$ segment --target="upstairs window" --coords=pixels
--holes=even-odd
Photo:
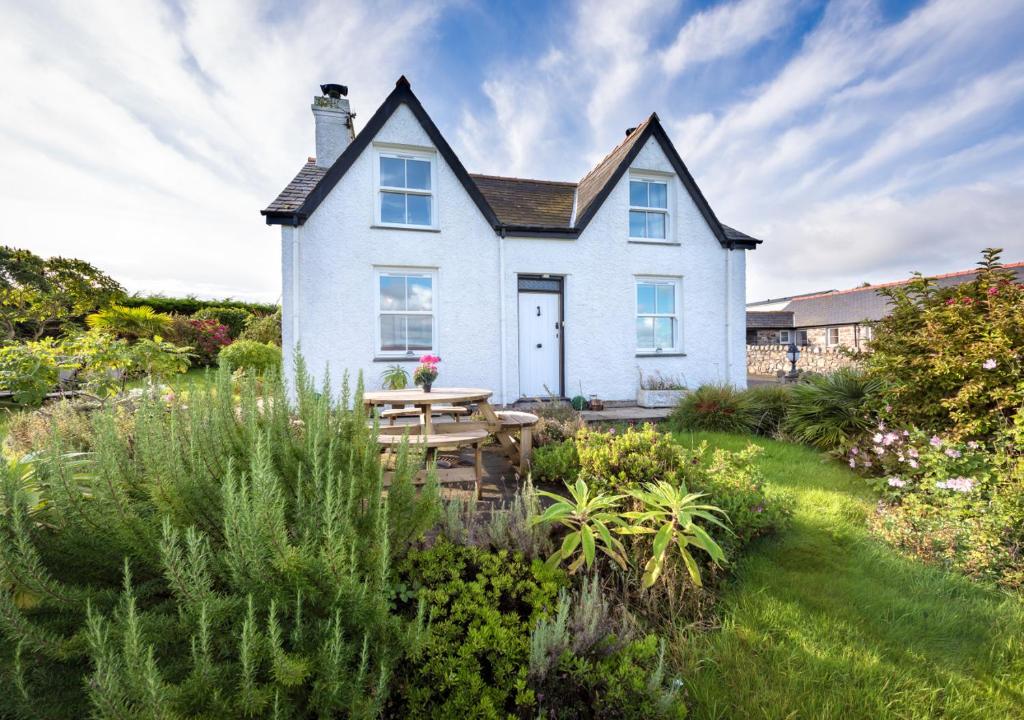
[[[434,164],[432,154],[408,151],[379,150],[377,154],[377,222],[382,225],[431,228],[435,226],[434,187]]]
[[[668,181],[639,178],[631,178],[630,185],[629,234],[631,239],[646,240],[665,240],[668,236]]]
[[[637,353],[656,353],[678,351],[680,348],[678,306],[679,285],[677,280],[643,279],[636,281],[636,333]]]
[[[387,356],[418,356],[426,352],[435,351],[435,274],[431,272],[418,272],[398,270],[390,271],[378,271],[378,353]]]

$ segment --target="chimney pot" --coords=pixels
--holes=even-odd
[[[331,83],[320,85],[323,95],[315,96],[311,108],[315,119],[316,165],[320,167],[330,167],[347,147],[354,137],[354,130],[349,101],[346,96],[348,91],[347,86]]]

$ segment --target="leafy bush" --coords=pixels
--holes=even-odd
[[[19,458],[31,454],[44,452],[55,438],[62,450],[78,452],[91,451],[94,434],[90,413],[96,408],[92,402],[73,400],[61,400],[46,405],[40,409],[12,414],[6,426],[3,447],[13,456]],[[131,416],[128,412],[114,411],[114,417],[117,423],[118,432],[127,435],[131,426]]]
[[[282,345],[282,314],[280,309],[273,313],[262,315],[251,315],[246,321],[245,327],[238,338],[262,343],[275,345],[279,347]]]
[[[233,369],[242,369],[260,374],[275,370],[280,367],[282,360],[282,353],[279,347],[248,340],[238,340],[220,350],[219,357],[219,364],[228,366]]]
[[[885,289],[892,304],[892,313],[876,324],[868,363],[871,376],[885,380],[889,387],[886,400],[892,407],[892,414],[903,422],[929,432],[950,433],[959,438],[989,439],[1012,422],[1013,415],[1024,403],[1024,288],[1011,272],[1001,269],[998,250],[987,248],[977,276],[969,282],[942,288],[920,276],[908,284]]]
[[[240,406],[229,373],[221,371],[212,390],[195,389],[186,406],[143,399],[130,438],[116,432],[113,410],[97,412],[91,453],[81,469],[63,455],[47,455],[34,463],[42,504],[5,465],[0,490],[0,678],[6,717],[338,717],[378,717],[402,657],[424,631],[418,621],[390,611],[392,566],[433,523],[438,504],[434,485],[417,492],[410,481],[417,468],[400,457],[387,495],[382,494],[379,455],[361,407],[346,387],[337,401],[328,387],[314,392],[299,365],[294,417],[281,382],[243,383]],[[66,482],[74,469],[83,483]],[[500,563],[500,576],[507,577],[509,565]]]
[[[142,296],[138,295],[129,295],[122,300],[121,304],[130,307],[136,307],[142,305],[150,306],[156,311],[169,314],[192,315],[202,309],[212,307],[227,307],[243,309],[253,314],[266,315],[272,314],[279,309],[276,304],[254,303],[235,300],[228,298],[220,300],[202,300],[193,296],[181,297],[169,297],[161,295]]]
[[[458,546],[441,537],[431,549],[411,552],[397,569],[401,583],[414,591],[415,597],[400,605],[411,617],[422,603],[429,625],[426,635],[405,661],[394,706],[389,709],[389,716],[445,719],[457,717],[502,718],[518,716],[535,705],[535,697],[527,682],[531,627],[553,607],[563,581],[559,572],[546,570],[539,561],[529,564],[505,551],[492,553],[476,548]]]
[[[764,385],[748,389],[745,393],[752,421],[752,430],[759,435],[774,437],[778,436],[788,411],[792,399],[789,385],[777,385]]]
[[[827,375],[812,375],[796,384],[791,391],[791,401],[788,414],[783,424],[783,430],[798,441],[824,449],[837,449],[873,426],[872,409],[879,401],[884,386],[881,381],[860,371],[846,368]]]
[[[683,451],[668,435],[658,432],[651,424],[638,428],[628,428],[624,433],[587,430],[578,434],[576,442],[581,474],[594,489],[601,491],[609,490],[614,492],[627,491],[632,488],[638,488],[643,484],[660,480],[675,481],[680,467],[684,461]]]
[[[194,320],[214,320],[219,324],[227,327],[231,340],[237,339],[243,331],[252,315],[247,309],[236,307],[203,307],[192,315]]]
[[[14,402],[23,405],[37,405],[42,402],[46,395],[56,389],[59,377],[59,365],[57,360],[58,348],[52,338],[43,340],[0,347],[0,390],[11,392]]]
[[[750,432],[755,422],[750,406],[744,393],[729,385],[702,385],[694,391],[683,397],[670,417],[669,421],[675,429],[694,431],[714,431],[744,433]]]
[[[534,450],[531,460],[531,474],[538,481],[549,483],[569,483],[575,480],[579,472],[579,460],[575,440],[569,439],[558,443],[541,446]]]
[[[195,364],[199,366],[208,366],[213,365],[221,350],[232,343],[228,328],[212,319],[203,320],[187,319],[188,328],[185,336],[187,343],[192,349]]]
[[[129,307],[113,304],[98,312],[87,316],[86,323],[92,329],[130,340],[134,340],[163,335],[172,327],[172,320],[170,316],[158,313],[148,306]]]

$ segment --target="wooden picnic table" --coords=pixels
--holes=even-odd
[[[520,451],[508,425],[504,424],[489,401],[493,391],[480,388],[451,388],[435,387],[428,393],[419,388],[409,389],[365,392],[362,399],[367,408],[390,406],[412,406],[420,410],[422,417],[422,426],[395,426],[379,429],[382,434],[402,433],[408,431],[412,434],[431,435],[466,431],[476,428],[484,428],[497,439],[506,455],[514,465],[519,466],[527,461],[529,457],[520,457]],[[475,403],[483,422],[433,422],[432,417],[432,407],[436,405],[468,405]]]

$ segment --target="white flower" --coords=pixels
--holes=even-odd
[[[901,488],[905,486],[906,482],[897,476],[892,477],[888,478],[887,482],[890,487],[894,487]]]
[[[998,364],[996,360],[992,358],[989,358],[983,362],[982,367],[987,370],[992,370],[996,368]]]

